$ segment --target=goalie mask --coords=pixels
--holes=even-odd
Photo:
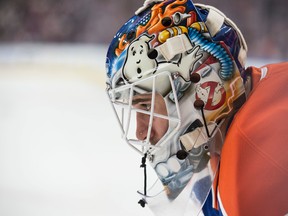
[[[107,53],[106,63],[107,75],[107,92],[122,132],[123,138],[129,145],[143,156],[143,160],[147,159],[155,171],[159,180],[152,187],[138,192],[142,197],[141,205],[147,204],[156,215],[198,215],[212,187],[213,180],[216,174],[217,170],[226,127],[226,121],[245,100],[245,93],[241,73],[244,69],[247,48],[241,33],[234,23],[218,10],[210,6],[195,4],[189,0],[145,1],[142,8],[120,28],[111,43]]]

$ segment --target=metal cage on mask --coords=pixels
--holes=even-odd
[[[169,72],[162,72],[162,73],[151,76],[133,83],[127,83],[123,86],[124,79],[120,78],[115,81],[115,85],[120,85],[111,89],[108,85],[107,92],[112,106],[122,132],[122,138],[135,150],[143,156],[146,153],[153,152],[154,149],[158,149],[174,136],[173,135],[180,129],[181,121],[180,111],[178,101],[177,91],[174,85],[174,80],[173,75]],[[166,120],[169,122],[169,127],[161,139],[157,140],[157,143],[153,142],[151,144],[151,133],[153,125],[153,120],[156,118]],[[149,119],[146,130],[145,139],[138,139],[136,136],[136,114],[141,114],[146,115]],[[170,98],[175,98],[173,101],[173,108],[166,106],[167,114],[165,115],[155,112],[155,108],[157,103],[156,97],[158,97],[158,101],[160,96],[164,98],[166,96],[166,102]],[[163,77],[170,85],[166,88],[170,90],[166,95],[160,94],[156,86],[157,79],[163,80]],[[143,107],[136,106],[137,101],[136,97],[139,96],[147,94],[151,95],[150,101],[143,103]],[[151,90],[144,89],[142,85],[147,85],[148,82],[151,86]]]

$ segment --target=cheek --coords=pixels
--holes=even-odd
[[[155,117],[153,121],[153,128],[156,134],[157,132],[158,136],[160,136],[162,137],[167,131],[168,130],[169,122],[167,119],[159,118]],[[168,116],[168,114],[164,100],[162,97],[162,96],[157,95],[157,99],[158,103],[155,106],[155,112],[162,115],[167,116]]]
[[[168,125],[168,120],[159,118],[155,118],[153,122],[153,130],[155,133],[156,134],[157,132],[157,135],[162,137],[167,131],[168,129],[169,123]]]
[[[145,114],[139,113],[137,113],[136,120],[137,130],[142,130],[142,131],[148,127],[149,122],[149,118],[150,116]]]

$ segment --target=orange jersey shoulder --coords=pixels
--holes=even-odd
[[[221,210],[228,215],[259,215],[263,216],[268,215],[283,215],[288,213],[288,185],[287,181],[288,177],[288,63],[281,63],[279,64],[273,64],[260,68],[252,68],[253,84],[253,89],[246,102],[234,118],[233,122],[230,127],[222,150],[218,184],[218,199],[220,203]]]

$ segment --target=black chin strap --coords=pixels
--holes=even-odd
[[[147,154],[146,152],[142,158],[142,164],[141,162],[140,168],[144,168],[144,195],[146,198],[147,192],[147,177],[146,164],[146,160]],[[141,199],[140,199],[138,203],[144,208],[146,204],[147,204],[145,199],[143,198]]]
[[[195,99],[194,106],[195,108],[199,110],[200,109],[202,117],[206,131],[208,137],[210,138],[211,136],[209,132],[206,120],[204,113],[204,106],[205,104],[202,100],[198,99],[196,101]]]

